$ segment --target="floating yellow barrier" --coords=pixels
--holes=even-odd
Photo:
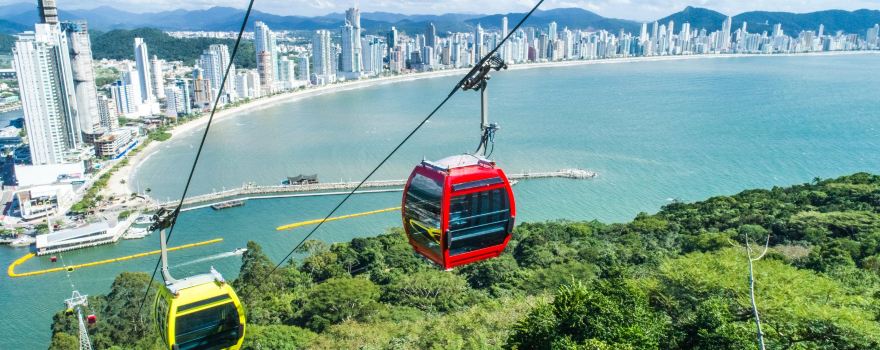
[[[64,271],[68,268],[68,271],[89,267],[125,261],[160,254],[161,250],[146,252],[122,257],[87,263],[47,269],[21,273],[16,273],[15,268],[34,257],[35,253],[30,253],[16,260],[8,267],[7,272],[10,278],[26,277]],[[221,238],[169,248],[168,251],[174,251],[218,243],[224,240]]]
[[[347,219],[377,214],[399,210],[401,207],[394,207],[390,208],[366,212],[335,217],[329,218],[325,221],[327,222]],[[324,219],[318,219],[314,220],[310,220],[277,227],[276,230],[279,231],[288,230],[304,226],[313,225],[320,223]]]

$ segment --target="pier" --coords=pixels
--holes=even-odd
[[[183,211],[199,209],[240,200],[282,198],[347,194],[351,190],[356,188],[359,182],[338,182],[336,183],[327,183],[265,186],[248,184],[238,188],[186,198],[183,203]],[[558,171],[536,172],[526,172],[507,175],[510,181],[519,181],[535,179],[560,178],[571,179],[591,179],[597,176],[595,172],[579,169],[563,169]],[[365,182],[357,193],[399,192],[407,184],[405,180],[381,180]],[[179,201],[157,203],[158,207],[173,208],[178,205]]]

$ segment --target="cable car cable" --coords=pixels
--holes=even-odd
[[[353,189],[309,232],[264,278],[260,280],[259,284],[269,277],[289,259],[293,254],[299,248],[331,217],[335,214],[338,209],[350,199],[386,162],[448,102],[456,93],[464,88],[475,74],[481,71],[484,66],[508,40],[543,3],[546,0],[539,0],[535,6],[524,16],[502,40],[469,71],[456,85],[452,90],[407,136]]]
[[[218,93],[216,97],[203,134],[184,189],[178,204],[174,210],[171,219],[166,240],[170,240],[173,233],[178,216],[180,213],[189,189],[209,132],[211,125],[219,104],[220,100],[223,95],[231,69],[234,64],[235,58],[239,50],[240,44],[250,16],[252,11],[255,0],[249,0],[249,2],[228,63],[225,70]],[[158,258],[141,302],[137,316],[140,317],[144,305],[162,260]]]

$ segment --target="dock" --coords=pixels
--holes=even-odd
[[[338,195],[345,194],[358,186],[359,182],[339,182],[335,183],[317,183],[286,185],[275,185],[265,186],[250,184],[246,184],[241,187],[187,198],[183,201],[184,211],[199,209],[229,203],[254,199],[265,199],[316,196]],[[508,179],[512,181],[519,181],[537,179],[557,178],[572,179],[591,179],[596,177],[597,173],[591,171],[579,169],[563,169],[557,171],[535,172],[528,172],[508,174]],[[387,180],[367,181],[360,188],[358,194],[368,193],[399,192],[405,185],[407,180]],[[178,205],[179,201],[157,203],[157,207],[173,208]]]

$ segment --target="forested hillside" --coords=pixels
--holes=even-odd
[[[400,230],[332,246],[313,240],[304,246],[305,259],[291,263],[261,284],[272,264],[256,243],[249,243],[235,287],[246,306],[250,324],[245,345],[249,349],[745,349],[756,347],[756,334],[750,306],[745,242],[752,242],[754,250],[761,251],[769,235],[769,252],[755,264],[756,296],[768,349],[880,349],[880,176],[861,174],[789,187],[746,191],[733,196],[714,197],[698,203],[672,203],[654,215],[640,214],[630,223],[568,222],[523,223],[516,228],[514,240],[502,257],[448,272],[439,271],[413,255]],[[89,306],[101,321],[90,330],[96,348],[158,348],[158,339],[146,313],[137,319],[137,305],[150,277],[140,273],[120,274],[108,295],[91,297]],[[75,348],[76,328],[71,315],[58,313],[52,326],[54,350]]]
[[[234,40],[230,39],[198,38],[190,38],[182,39],[172,37],[160,30],[149,28],[142,28],[131,30],[114,30],[107,32],[91,32],[93,55],[95,59],[114,59],[118,60],[125,59],[134,60],[134,38],[139,37],[144,39],[148,46],[150,55],[156,55],[160,58],[169,61],[182,61],[188,65],[192,65],[194,61],[198,59],[203,51],[213,44],[226,44],[231,52],[234,46]],[[235,59],[237,68],[256,68],[256,60],[252,41],[244,40],[241,44],[240,50]]]

